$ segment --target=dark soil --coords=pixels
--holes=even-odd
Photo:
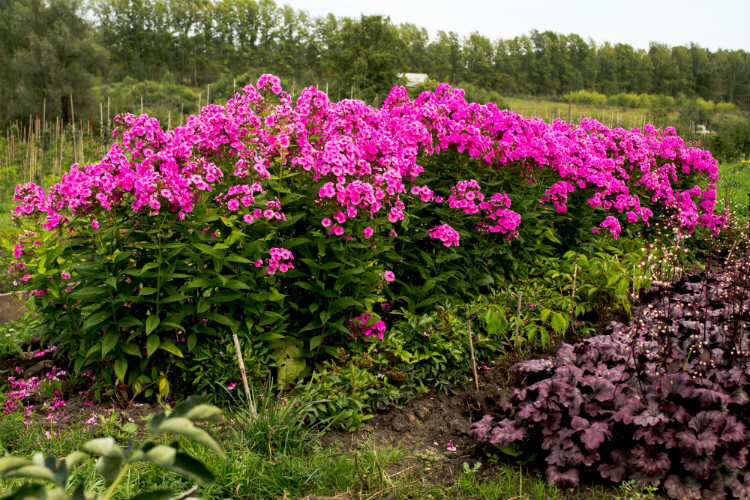
[[[456,470],[465,462],[472,462],[481,456],[475,442],[466,433],[469,425],[484,415],[498,410],[508,402],[513,389],[513,376],[509,370],[511,363],[506,361],[496,364],[492,369],[479,371],[479,390],[477,392],[473,377],[453,394],[430,394],[413,400],[402,408],[389,410],[376,415],[360,430],[353,432],[336,431],[326,434],[323,439],[326,444],[341,444],[344,451],[353,451],[365,440],[370,439],[379,444],[398,444],[406,449],[428,449],[444,458],[440,460],[441,466]],[[456,452],[446,450],[449,442],[456,447]]]

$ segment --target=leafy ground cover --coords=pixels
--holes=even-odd
[[[681,499],[707,499],[746,498],[750,495],[750,477],[747,466],[747,452],[750,439],[747,392],[750,387],[750,283],[746,269],[750,261],[744,233],[739,257],[720,263],[704,275],[689,274],[672,283],[649,289],[629,324],[612,323],[606,335],[596,336],[574,345],[562,344],[554,360],[530,360],[512,367],[522,380],[522,388],[515,391],[500,420],[490,414],[473,424],[470,433],[479,441],[491,443],[502,449],[540,448],[548,479],[557,484],[577,484],[583,474],[596,474],[615,482],[631,477],[656,485],[663,485],[670,497]]]

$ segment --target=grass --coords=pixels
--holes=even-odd
[[[719,169],[719,183],[717,187],[717,196],[721,207],[727,201],[730,207],[737,215],[741,221],[747,222],[748,216],[748,208],[750,188],[750,162],[746,161],[741,162],[722,164]]]
[[[209,466],[216,476],[216,483],[202,486],[198,494],[206,500],[230,498],[257,499],[302,498],[310,495],[365,499],[455,498],[464,499],[570,500],[574,499],[629,500],[656,498],[649,492],[629,483],[618,488],[586,487],[563,491],[547,483],[537,472],[493,459],[488,463],[464,463],[459,467],[452,467],[446,451],[407,449],[396,445],[365,440],[347,451],[334,444],[323,444],[314,429],[293,424],[293,416],[302,417],[305,409],[291,401],[287,405],[276,402],[258,405],[262,418],[250,420],[244,412],[234,412],[218,436],[228,456],[221,458],[199,445],[183,440],[180,447]],[[79,424],[63,429],[54,429],[42,420],[27,426],[18,412],[4,416],[0,421],[0,455],[11,454],[28,456],[36,452],[63,456],[81,447],[87,440],[105,435],[113,436],[123,444],[131,436],[116,413],[105,419],[96,428]],[[115,498],[129,498],[140,491],[161,488],[185,491],[192,485],[179,477],[148,465],[139,464],[131,468],[115,493]],[[93,460],[88,460],[75,471],[74,482],[83,481],[88,487],[100,492],[104,489],[103,480],[96,474]],[[276,448],[264,444],[273,442],[277,429],[286,430],[285,446]],[[16,480],[0,481],[0,494],[6,494],[21,483]]]
[[[591,117],[610,127],[639,128],[648,121],[649,110],[645,108],[631,108],[611,106],[599,106],[573,103],[559,102],[541,99],[513,97],[502,97],[510,109],[526,117],[539,117],[548,122],[560,118],[566,121],[576,123],[585,117]],[[678,119],[678,113],[668,113],[669,119],[675,123]]]

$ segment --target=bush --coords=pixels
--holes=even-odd
[[[598,92],[585,90],[584,89],[573,92],[571,92],[563,96],[563,99],[572,102],[579,104],[585,104],[599,106],[603,106],[607,104],[607,96]]]
[[[404,89],[396,86],[380,110],[351,99],[332,104],[320,90],[305,89],[295,106],[274,77],[263,75],[256,88],[249,86],[224,106],[209,105],[183,127],[164,132],[153,117],[118,116],[118,140],[100,163],[76,166],[46,192],[34,184],[18,186],[16,218],[29,224],[14,247],[10,273],[26,290],[58,352],[72,360],[73,373],[95,368],[104,384],[132,393],[165,395],[174,387],[208,390],[225,386],[235,376],[231,335],[237,334],[258,376],[265,377],[270,365],[282,386],[310,373],[315,362],[335,355],[339,348],[358,351],[365,341],[381,341],[387,329],[381,305],[389,302],[416,315],[431,311],[437,301],[465,300],[532,268],[539,257],[563,253],[595,238],[602,228],[617,239],[651,220],[666,220],[688,234],[702,226],[718,232],[724,218],[714,215],[716,164],[708,152],[687,146],[672,130],[659,131],[649,126],[641,133],[609,129],[590,119],[579,127],[524,118],[491,105],[467,104],[462,91],[443,85],[410,101]],[[691,184],[707,177],[706,188]]]
[[[558,484],[575,485],[587,470],[618,483],[627,478],[664,486],[671,498],[689,499],[747,498],[750,494],[750,473],[747,468],[748,446],[750,439],[750,402],[746,396],[750,385],[750,314],[746,305],[750,297],[750,284],[746,270],[750,260],[747,255],[720,272],[701,277],[693,275],[668,285],[652,289],[630,325],[613,324],[610,335],[597,336],[576,345],[563,344],[554,360],[533,360],[516,364],[513,369],[526,384],[515,392],[502,418],[487,415],[468,431],[477,439],[507,450],[525,447],[541,448],[548,479]]]

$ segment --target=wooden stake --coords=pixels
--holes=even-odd
[[[247,398],[251,415],[253,418],[257,417],[257,412],[251,396],[247,379],[245,369],[244,362],[238,337],[234,332],[233,335],[233,341],[235,346],[237,359],[240,371],[243,384],[244,391]]]
[[[476,391],[479,392],[479,386],[477,369],[474,350],[473,343],[471,327],[471,317],[467,321],[467,326],[469,341],[470,351],[472,363],[472,367],[475,385]]]
[[[519,340],[520,318],[521,313],[522,295],[522,291],[519,291],[518,294],[517,315],[516,319],[515,334],[516,347],[518,348],[519,344]]]

